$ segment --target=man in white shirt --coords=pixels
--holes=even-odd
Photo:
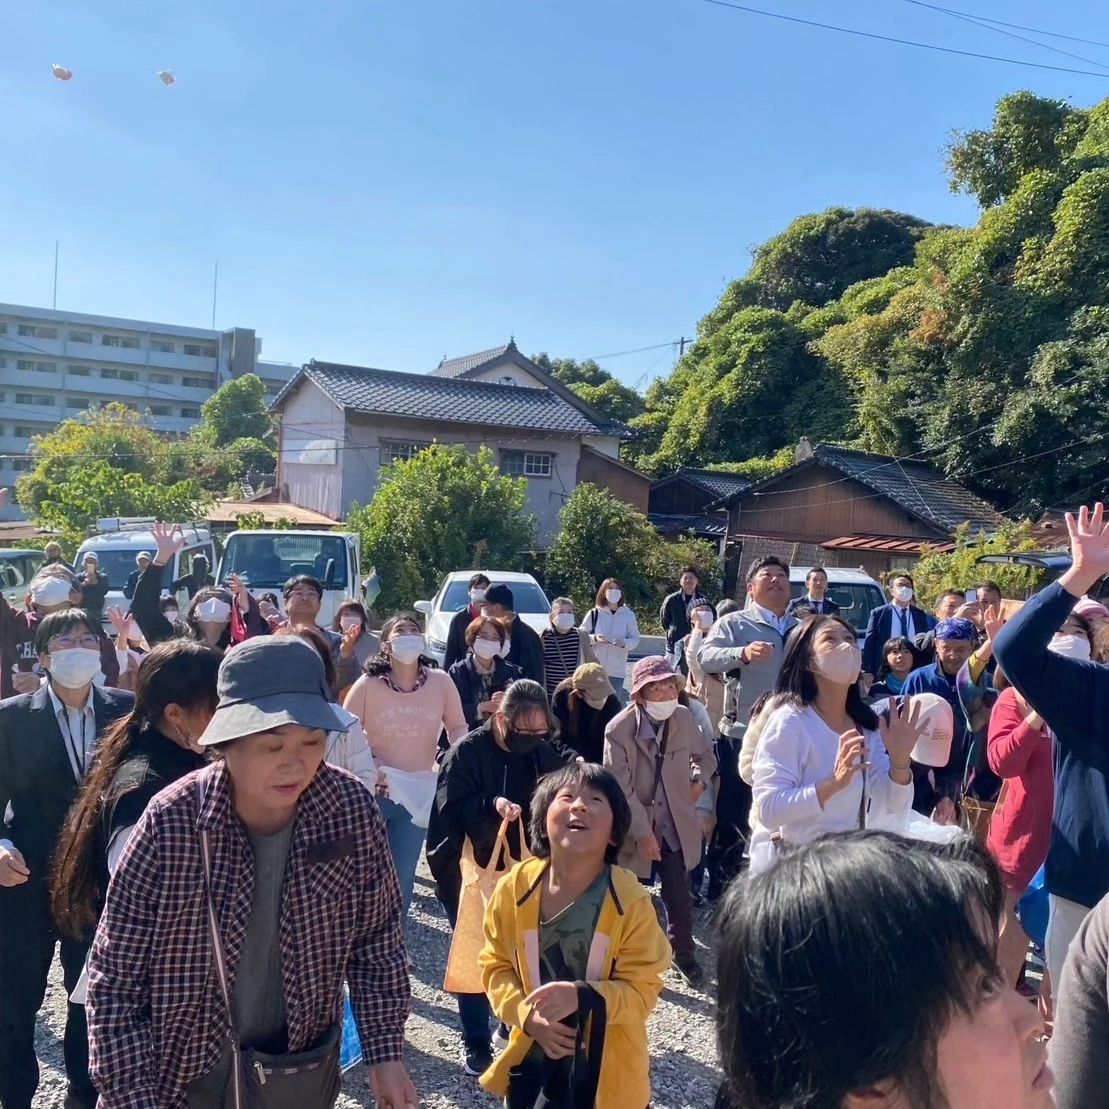
[[[131,693],[94,687],[93,679],[101,670],[101,639],[95,622],[84,610],[70,609],[45,615],[36,629],[35,650],[49,681],[38,690],[0,702],[0,814],[7,816],[0,825],[0,1104],[7,1109],[30,1109],[40,1076],[34,1050],[35,1017],[45,991],[50,964],[60,939],[63,974],[67,995],[76,985],[84,964],[88,943],[61,938],[50,912],[49,887],[52,858],[63,823],[95,755],[97,735],[134,706]],[[92,1109],[98,1097],[88,1075],[87,1030],[83,1006],[69,1004],[63,1049],[68,1083],[66,1109]]]
[[[883,647],[890,638],[905,638],[912,642],[915,637],[929,631],[935,624],[935,620],[914,604],[915,586],[910,574],[896,571],[888,582],[891,599],[890,603],[871,610],[863,646],[863,672],[864,686],[868,688],[881,668]]]

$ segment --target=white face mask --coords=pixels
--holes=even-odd
[[[473,650],[475,655],[484,660],[489,660],[494,658],[501,652],[501,646],[498,640],[492,640],[480,638],[475,638],[473,645]]]
[[[32,587],[32,602],[47,608],[68,602],[71,589],[69,584],[66,580],[50,576],[42,579]]]
[[[163,614],[169,622],[174,622],[178,619],[179,613],[178,609],[174,608],[168,608],[164,610]]]
[[[828,650],[818,651],[814,653],[814,669],[830,681],[847,685],[854,683],[858,678],[861,668],[861,652],[854,643],[843,642]]]
[[[425,651],[426,647],[424,636],[410,634],[399,636],[389,640],[390,653],[395,660],[403,664],[415,663]]]
[[[54,683],[68,689],[78,689],[90,682],[101,669],[100,651],[86,648],[72,648],[51,653],[49,672]]]
[[[195,613],[197,620],[203,623],[227,623],[231,613],[231,606],[226,602],[216,597],[203,601],[196,609]]]
[[[340,617],[340,626],[343,631],[346,632],[355,627],[360,627],[362,623],[361,618],[354,613],[349,615],[344,615]]]
[[[900,586],[893,591],[894,598],[899,604],[906,605],[911,601],[914,595],[914,590],[908,586]]]
[[[469,590],[470,601],[474,605],[478,605],[485,600],[486,590],[478,588],[473,588]]]
[[[1048,649],[1053,653],[1072,659],[1091,660],[1091,645],[1085,637],[1079,635],[1058,633],[1050,641]]]
[[[562,631],[567,631],[574,626],[575,617],[573,613],[561,612],[555,618],[555,626]]]
[[[611,605],[616,605],[620,602],[622,594],[620,589],[608,589],[605,594],[607,602]]]
[[[498,652],[500,656],[506,659],[508,658],[511,648],[511,638],[506,638],[503,644],[499,648]]]
[[[679,703],[678,698],[664,701],[643,701],[643,707],[650,718],[657,722],[668,720],[673,714]]]

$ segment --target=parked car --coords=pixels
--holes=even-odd
[[[0,549],[0,591],[10,605],[22,609],[31,580],[45,561],[45,555],[42,550],[20,549]]]
[[[448,573],[432,600],[420,600],[415,603],[415,609],[426,617],[425,630],[430,653],[441,666],[445,656],[447,634],[452,617],[469,603],[469,580],[479,570],[467,570]],[[538,633],[549,625],[550,604],[543,589],[532,575],[526,573],[490,570],[485,572],[492,583],[505,585],[512,591],[517,615]]]
[[[1020,552],[990,554],[981,556],[975,561],[982,565],[1016,565],[1033,568],[1043,573],[1046,581],[1054,581],[1071,567],[1073,561],[1068,551],[1024,551]],[[1109,576],[1105,576],[1090,590],[1088,595],[1104,604],[1109,597]]]
[[[841,615],[855,630],[860,639],[865,636],[870,613],[875,608],[885,604],[887,599],[880,584],[864,571],[840,568],[825,568],[828,578],[827,598],[839,606]],[[811,567],[803,566],[791,566],[790,573],[791,596],[795,598],[804,595],[806,591],[806,577]]]

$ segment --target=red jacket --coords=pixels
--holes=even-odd
[[[1054,793],[1051,732],[1045,725],[1033,730],[1025,721],[1026,710],[1022,708],[1012,687],[1002,690],[993,709],[988,732],[987,757],[991,769],[1005,781],[1004,794],[992,817],[987,844],[998,863],[1008,888],[1020,892],[1026,889],[1047,855],[1050,838]]]

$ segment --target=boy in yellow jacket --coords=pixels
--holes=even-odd
[[[505,1098],[507,1109],[530,1109],[541,1095],[556,1104],[614,1109],[646,1109],[651,1100],[646,1021],[662,989],[662,975],[671,963],[671,952],[647,891],[632,873],[614,864],[631,822],[628,803],[616,779],[600,765],[575,763],[542,779],[532,800],[530,840],[535,857],[514,867],[498,884],[485,913],[485,946],[480,957],[485,989],[495,1013],[511,1030],[508,1046],[479,1080],[487,1091]]]

